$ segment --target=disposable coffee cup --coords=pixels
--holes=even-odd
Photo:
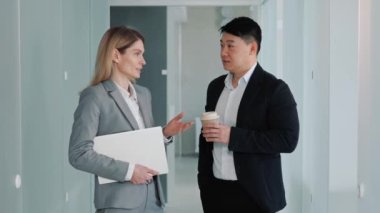
[[[208,112],[206,112],[202,114],[201,119],[202,125],[204,125],[212,123],[217,123],[215,124],[219,123],[219,116],[216,112],[212,111]]]

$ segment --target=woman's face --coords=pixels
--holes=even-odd
[[[119,53],[118,58],[116,62],[116,71],[121,72],[118,74],[120,74],[126,77],[131,81],[133,81],[139,78],[140,78],[141,71],[143,67],[146,63],[144,57],[143,58],[144,49],[144,45],[142,41],[141,40],[137,40],[136,42],[132,44],[129,48],[126,49],[124,53]]]

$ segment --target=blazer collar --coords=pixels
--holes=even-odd
[[[249,79],[247,87],[253,87],[260,86],[262,79],[262,75],[264,70],[262,68],[258,62],[252,74],[250,79]]]
[[[137,100],[141,113],[141,115],[142,117],[146,128],[150,127],[154,124],[153,123],[149,117],[150,113],[148,110],[150,108],[146,106],[152,105],[147,97],[146,91],[145,93],[142,87],[135,84],[135,89],[137,96]]]
[[[257,65],[252,75],[244,92],[239,106],[236,125],[240,125],[238,123],[241,119],[246,113],[245,112],[249,110],[250,106],[250,105],[260,91],[263,72],[263,70],[259,63],[257,63]]]
[[[260,88],[260,86],[262,79],[263,70],[258,62],[250,78],[249,79],[247,86],[243,94],[239,107],[238,114],[241,110],[245,110],[246,105],[256,96]],[[211,111],[215,110],[216,108],[217,103],[223,90],[225,86],[225,80],[228,74],[224,75],[223,75],[216,79],[216,81],[213,87],[212,88],[212,96],[208,97],[210,102],[208,103],[211,104],[207,106],[206,110]]]
[[[120,92],[117,87],[113,81],[109,79],[110,80],[107,80],[102,82],[103,86],[110,96],[111,97],[112,97],[120,110],[124,116],[128,121],[134,130],[138,130],[139,129],[138,124],[132,113],[129,108],[127,104],[123,98]],[[136,91],[137,95],[138,95],[137,89]]]

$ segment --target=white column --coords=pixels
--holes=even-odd
[[[330,97],[330,114],[329,159],[329,212],[332,213],[342,212],[347,213],[357,213],[357,196],[358,148],[358,65],[358,56],[359,8],[359,0],[334,0],[330,2]]]
[[[181,103],[181,66],[182,68],[181,61],[182,50],[181,47],[181,23],[186,21],[187,19],[186,7],[182,7],[169,6],[167,9],[167,107],[168,105],[167,114],[167,118],[170,119],[182,110]],[[168,202],[171,201],[173,196],[175,196],[173,192],[175,185],[175,172],[169,172],[167,176],[168,184],[167,188],[168,192]],[[175,147],[173,143],[172,145],[167,147],[167,152],[169,168],[173,170],[175,169]],[[181,135],[175,137],[175,145],[181,145]]]

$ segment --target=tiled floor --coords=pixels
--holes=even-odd
[[[203,213],[200,200],[196,174],[197,172],[197,164],[198,160],[196,156],[186,156],[184,157],[177,157],[175,164],[175,183],[174,196],[172,196],[172,200],[167,204],[165,209],[165,213]]]

